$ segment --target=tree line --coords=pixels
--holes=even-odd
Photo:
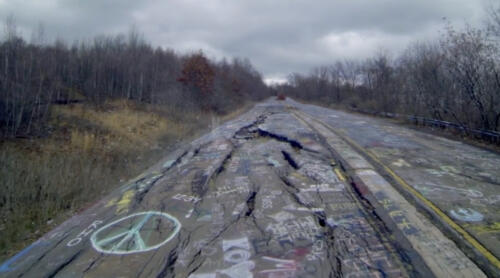
[[[225,113],[247,100],[259,100],[267,96],[269,92],[260,75],[247,59],[238,59],[215,61],[208,59],[202,51],[181,55],[172,50],[159,47],[154,47],[144,39],[136,29],[132,27],[128,35],[98,36],[91,40],[77,41],[70,44],[58,39],[52,43],[45,43],[44,27],[39,27],[28,43],[18,32],[13,17],[8,17],[5,23],[4,37],[0,42],[0,138],[36,135],[43,131],[52,106],[84,101],[96,105],[100,105],[111,99],[124,98],[135,101],[168,106],[178,109],[193,109],[208,110],[220,114]]]
[[[276,88],[293,97],[375,112],[399,113],[453,122],[466,127],[484,130],[500,131],[500,7],[492,10],[487,27],[476,28],[468,26],[458,31],[447,23],[442,37],[434,41],[418,42],[412,43],[399,56],[394,56],[386,51],[382,51],[370,58],[363,61],[355,60],[343,60],[313,69],[310,74],[290,74],[289,83]]]

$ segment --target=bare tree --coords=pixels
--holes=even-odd
[[[472,124],[477,124],[486,129],[490,129],[493,122],[488,108],[490,99],[496,93],[495,90],[491,91],[489,84],[491,73],[496,71],[496,66],[493,57],[496,50],[493,44],[488,43],[482,31],[468,26],[463,32],[457,32],[449,26],[447,36],[442,42],[442,45],[446,59],[445,62],[449,73],[457,86],[458,92],[463,97],[457,98],[462,101],[456,105],[461,106],[462,112],[468,111],[468,116],[473,116],[470,112],[477,113],[480,122]],[[472,118],[467,120],[474,121]]]
[[[266,97],[270,92],[263,82],[261,76],[252,66],[248,59],[234,59],[231,63],[219,64],[212,62],[203,55],[192,55],[182,56],[169,49],[154,48],[146,42],[136,28],[132,27],[128,35],[106,36],[98,36],[90,40],[75,42],[70,46],[61,39],[46,44],[43,25],[39,25],[37,31],[32,34],[31,43],[26,43],[18,34],[14,19],[11,15],[4,24],[5,39],[0,42],[0,137],[27,136],[43,129],[45,121],[49,115],[51,105],[63,105],[77,101],[85,100],[95,105],[101,105],[112,98],[125,98],[139,102],[155,103],[180,108],[192,105],[201,106],[207,109],[218,109],[217,112],[224,113],[239,106],[249,99],[257,100]],[[176,80],[182,75],[188,86],[184,86]]]

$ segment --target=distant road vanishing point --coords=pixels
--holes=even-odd
[[[186,277],[201,278],[226,277],[500,277],[500,155],[459,142],[416,131],[388,121],[304,104],[288,99],[284,101],[268,100],[258,104],[250,111],[176,150],[148,171],[119,188],[84,212],[68,220],[7,261],[0,265],[0,277]]]

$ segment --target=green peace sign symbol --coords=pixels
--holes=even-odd
[[[141,252],[146,252],[160,247],[169,241],[179,232],[181,225],[178,219],[166,213],[160,212],[150,211],[132,214],[112,222],[102,227],[93,233],[90,239],[95,250],[102,253],[123,255]]]

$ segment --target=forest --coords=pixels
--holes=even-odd
[[[465,128],[494,131],[500,131],[500,8],[491,10],[486,26],[479,28],[468,26],[459,30],[445,22],[440,39],[414,42],[398,55],[382,50],[372,57],[365,60],[348,59],[335,61],[315,68],[308,74],[292,73],[288,79],[288,84],[277,86],[277,90],[289,96],[303,100],[316,102],[368,113],[396,113],[450,122]]]
[[[5,38],[0,44],[0,135],[5,138],[22,137],[43,134],[51,106],[80,102],[86,102],[99,106],[111,99],[124,99],[145,103],[180,108],[209,110],[219,114],[225,113],[242,103],[242,99],[259,100],[266,96],[268,91],[260,76],[247,59],[212,61],[205,56],[202,51],[181,55],[172,50],[153,46],[145,41],[140,33],[132,27],[128,35],[100,36],[90,40],[74,42],[70,45],[60,39],[50,43],[45,43],[44,29],[41,25],[28,43],[18,33],[14,17],[9,17],[5,24]]]

